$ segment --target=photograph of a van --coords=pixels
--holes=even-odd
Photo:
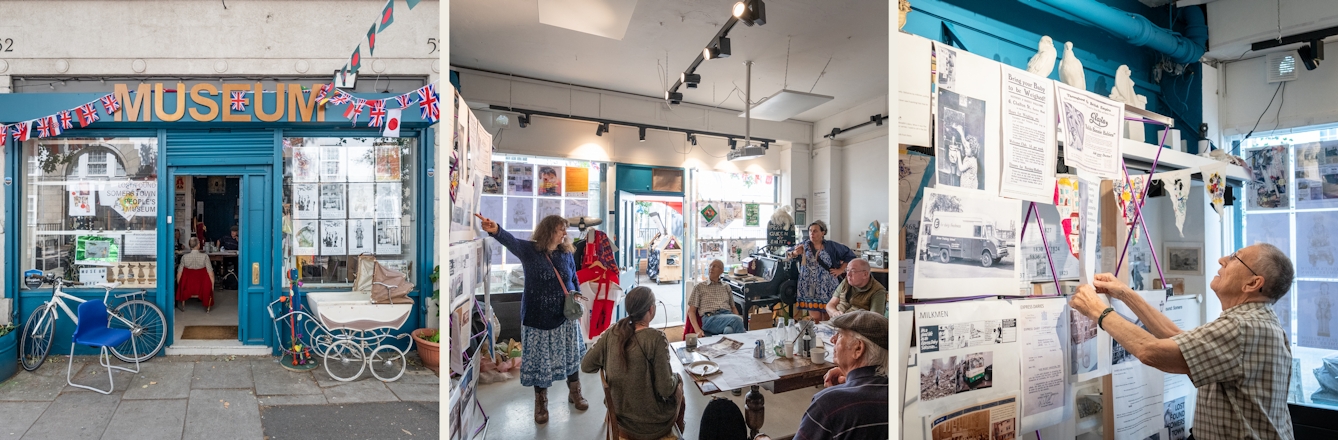
[[[968,213],[939,212],[934,217],[931,227],[931,235],[928,242],[928,253],[931,258],[936,258],[943,263],[948,263],[956,259],[979,263],[983,267],[991,267],[1010,254],[1007,243],[1000,233],[993,219]]]

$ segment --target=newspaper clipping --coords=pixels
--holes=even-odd
[[[920,397],[924,415],[933,416],[947,410],[984,399],[1017,392],[1019,388],[1018,310],[1016,305],[1005,301],[973,301],[961,303],[922,305],[916,307],[918,345],[919,349]]]
[[[1017,399],[1015,395],[978,404],[962,407],[928,420],[932,440],[1012,440],[1018,438],[1017,421]]]

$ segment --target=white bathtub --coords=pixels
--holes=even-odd
[[[384,328],[397,329],[406,321],[414,306],[411,302],[402,304],[372,304],[369,292],[306,292],[308,307],[313,315],[319,318],[322,324],[328,329],[345,329],[366,331]]]

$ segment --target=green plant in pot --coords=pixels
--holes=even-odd
[[[418,348],[418,352],[424,366],[435,373],[439,374],[440,333],[438,329],[432,328],[420,328],[412,332],[412,335]],[[440,299],[439,279],[440,266],[435,266],[429,278],[432,283],[434,289],[431,299],[433,303],[438,305],[438,317],[439,315],[439,297]]]

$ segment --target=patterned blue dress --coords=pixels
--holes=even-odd
[[[576,267],[572,254],[558,250],[546,255],[538,251],[533,241],[517,239],[499,226],[498,233],[491,235],[521,261],[525,277],[521,308],[522,332],[521,382],[523,386],[550,387],[553,381],[561,381],[576,373],[587,350],[578,322],[567,319],[563,313],[564,297],[563,283],[567,284],[567,291],[577,292]]]
[[[830,240],[823,240],[823,249],[815,254],[808,239],[798,246],[804,246],[804,255],[799,266],[799,280],[797,286],[797,307],[801,310],[813,310],[824,311],[833,293],[840,284],[840,279],[832,275],[827,268],[836,268],[856,258],[854,254],[848,247]]]

